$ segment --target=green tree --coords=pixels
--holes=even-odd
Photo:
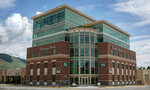
[[[150,69],[150,66],[147,66],[147,70]]]

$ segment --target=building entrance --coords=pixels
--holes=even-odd
[[[10,84],[20,84],[21,82],[21,77],[19,76],[7,76],[7,83]]]
[[[83,85],[89,85],[89,81],[90,82],[88,77],[82,77],[80,80],[80,84]]]

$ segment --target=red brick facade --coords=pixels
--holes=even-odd
[[[44,63],[45,61],[48,62],[48,74],[47,74],[48,76],[47,81],[52,81],[52,61],[55,60],[56,62],[56,70],[57,71],[58,68],[60,71],[60,73],[58,73],[56,71],[56,77],[56,82],[60,82],[64,81],[64,80],[69,82],[70,78],[69,76],[70,72],[70,62],[69,58],[70,52],[70,43],[64,41],[60,41],[60,42],[38,46],[36,47],[28,48],[27,53],[26,71],[27,72],[26,75],[26,81],[30,81],[30,64],[33,63],[33,81],[36,81],[37,79],[37,62],[40,62],[40,81],[44,81]],[[52,50],[55,49],[56,49],[56,54],[54,55],[52,54]],[[44,54],[46,49],[47,51],[48,49],[48,55],[45,56]],[[64,67],[64,62],[67,63],[67,67]],[[41,56],[38,56],[38,52],[41,52]],[[33,53],[34,53],[34,57],[31,58],[32,54]],[[48,47],[51,47],[49,46],[53,47],[52,49]],[[47,58],[47,56],[50,56],[50,58]],[[58,54],[58,58],[57,56]],[[42,85],[41,83],[40,85]]]
[[[69,86],[70,78],[70,43],[64,41],[60,41],[55,43],[38,46],[36,47],[28,48],[27,55],[26,80],[29,85],[31,78],[29,77],[33,76],[33,81],[32,79],[33,85],[37,85],[37,64],[40,63],[40,85],[43,85],[45,81],[44,80],[44,63],[47,62],[48,64],[48,74],[47,83],[48,81],[49,85],[52,85],[52,75],[53,77],[52,70],[52,64],[55,59],[56,63],[56,82],[57,84],[61,83],[62,84],[65,80]],[[135,52],[132,51],[118,46],[107,42],[102,42],[98,44],[98,81],[102,83],[102,85],[130,85],[135,84],[136,78],[136,57]],[[32,62],[33,66],[33,75],[31,75],[31,66],[30,68]],[[56,48],[56,53],[54,54],[52,53],[54,48],[55,50]],[[48,50],[48,55],[45,55],[45,51]],[[65,68],[64,63],[67,63],[67,65]],[[60,73],[57,73],[58,68],[60,71]],[[38,56],[38,53],[41,52],[40,56]],[[104,62],[105,66],[101,66]],[[112,67],[112,63],[114,63],[114,67]],[[34,57],[33,58],[32,53],[34,53]],[[127,59],[125,56],[127,53]],[[112,53],[112,49],[113,51],[113,56]],[[116,66],[119,65],[118,67]],[[119,71],[116,70],[118,69]],[[117,54],[118,52],[118,56]],[[133,69],[134,67],[134,71]],[[127,79],[128,77],[128,81]]]
[[[110,84],[110,83],[106,81],[113,81],[112,79],[112,75],[114,75],[114,81],[118,81],[118,75],[119,75],[119,81],[126,81],[126,82],[130,81],[136,81],[136,54],[135,52],[118,46],[107,42],[103,42],[105,43],[99,43],[98,46],[98,52],[99,58],[98,63],[99,67],[98,69],[99,73],[98,71],[99,77],[99,81],[104,81],[104,83]],[[114,62],[114,74],[112,74],[112,62]],[[117,75],[117,65],[119,62],[119,74]],[[100,67],[101,63],[105,63],[105,67]],[[135,76],[133,73],[133,67],[135,71]],[[112,49],[114,53],[114,55],[112,55],[112,54]],[[117,56],[116,52],[118,52],[119,55]],[[125,58],[125,56],[127,53],[127,58]],[[122,67],[124,67],[123,70],[123,74],[122,71]],[[131,75],[129,73],[130,73],[130,67],[131,69]],[[124,78],[124,80],[122,80],[122,75]],[[128,81],[126,78],[126,75],[128,77]],[[126,65],[129,67],[126,69]],[[126,71],[127,70],[128,74],[126,74]],[[121,52],[122,54],[124,56],[121,56]],[[130,79],[130,75],[131,77],[131,80]],[[131,57],[133,58],[130,58]]]

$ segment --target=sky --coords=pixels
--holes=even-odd
[[[118,27],[122,29],[126,32],[130,34],[131,34],[130,41],[130,49],[136,52],[137,65],[138,67],[142,66],[146,66],[150,65],[150,0],[0,0],[0,53],[6,53],[11,55],[25,59],[26,59],[26,54],[27,48],[32,46],[32,32],[33,22],[31,18],[31,17],[43,12],[47,11],[56,7],[63,4],[67,4],[91,17],[95,18],[97,20],[102,20],[104,19],[108,21]]]

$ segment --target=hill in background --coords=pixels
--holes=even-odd
[[[3,69],[7,69],[20,68],[25,68],[26,66],[26,61],[27,60],[23,59],[17,57],[11,56],[7,54],[0,53],[0,70]]]

